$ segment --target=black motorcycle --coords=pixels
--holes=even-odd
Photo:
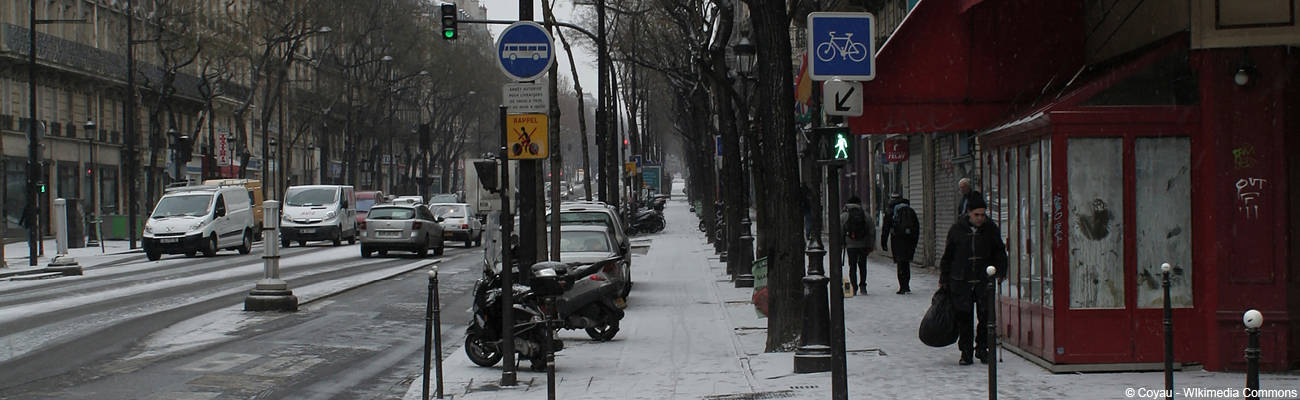
[[[604,341],[610,339],[618,329],[617,323],[624,313],[615,307],[617,319],[602,315],[609,306],[602,303],[599,298],[589,298],[585,294],[580,298],[566,299],[566,294],[577,285],[575,282],[599,272],[607,266],[616,264],[619,258],[615,258],[572,269],[563,263],[545,262],[536,264],[527,275],[520,273],[518,265],[514,266],[516,278],[531,285],[513,284],[514,351],[518,354],[518,360],[529,359],[534,369],[545,368],[545,344],[548,337],[547,323],[551,316],[544,304],[545,297],[555,297],[559,320],[564,324],[556,327],[583,327],[593,339]],[[502,287],[500,275],[490,268],[484,267],[484,276],[476,282],[471,321],[467,330],[465,345],[466,355],[477,365],[489,367],[499,363],[503,355],[499,349],[502,338],[502,320],[500,300]],[[563,350],[563,341],[554,338],[550,343],[553,351]],[[600,286],[597,290],[588,290],[597,294],[609,291]]]
[[[631,223],[628,229],[629,234],[634,235],[641,233],[657,233],[662,231],[665,227],[665,220],[662,214],[652,209],[646,208],[638,211],[633,214]]]

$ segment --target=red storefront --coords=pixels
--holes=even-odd
[[[1161,263],[1174,265],[1171,299],[1175,307],[1175,362],[1203,364],[1208,370],[1244,369],[1242,312],[1254,307],[1266,315],[1261,339],[1264,369],[1291,369],[1300,362],[1300,300],[1300,246],[1295,239],[1299,228],[1300,190],[1294,190],[1300,171],[1300,89],[1300,56],[1280,46],[1224,49],[1192,49],[1185,31],[1082,69],[1083,27],[1076,10],[1019,1],[986,1],[925,0],[913,12],[878,55],[878,81],[865,83],[867,115],[849,120],[852,131],[861,134],[974,131],[980,144],[977,188],[982,189],[1007,242],[1011,277],[1001,288],[1000,331],[1006,346],[1054,370],[1158,368],[1163,359]],[[993,26],[1015,26],[1014,35],[1034,37],[1034,41],[1004,37]],[[925,76],[948,76],[941,85]],[[1247,76],[1244,85],[1235,80],[1238,70]],[[1067,69],[1068,80],[1052,74]]]

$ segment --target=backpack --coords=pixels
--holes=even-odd
[[[919,223],[915,211],[906,203],[900,203],[894,207],[892,219],[892,229],[899,235],[911,235],[920,233],[918,227]]]
[[[845,226],[845,233],[851,240],[869,240],[874,238],[868,238],[868,224],[865,212],[860,208],[852,208],[848,210],[848,217]]]

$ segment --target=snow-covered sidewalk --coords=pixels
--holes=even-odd
[[[665,212],[669,227],[661,234],[644,236],[649,242],[649,252],[633,259],[634,287],[619,334],[609,343],[592,342],[581,331],[561,331],[566,347],[557,357],[557,399],[707,399],[714,400],[779,398],[822,399],[831,398],[831,373],[793,374],[793,353],[764,353],[767,320],[758,318],[750,301],[753,289],[736,289],[690,214],[686,202],[670,201]],[[894,267],[887,258],[872,256],[868,268],[869,295],[845,299],[847,366],[849,398],[914,399],[987,399],[988,371],[985,365],[959,366],[956,345],[938,349],[924,346],[915,333],[937,284],[937,276],[930,271],[914,269],[911,287],[915,294],[898,295]],[[1079,398],[1086,399],[1164,398],[1155,391],[1165,387],[1162,372],[1131,373],[1054,374],[1006,350],[998,367],[998,398],[1011,399]],[[517,387],[500,387],[501,368],[476,367],[459,348],[446,355],[443,365],[446,398],[458,399],[547,399],[546,373],[530,372],[526,361],[520,367]],[[1177,396],[1185,399],[1184,389],[1234,389],[1244,388],[1245,374],[1191,371],[1175,373]],[[1263,389],[1300,389],[1300,376],[1267,373],[1261,377]],[[404,399],[420,399],[422,379],[416,378]]]

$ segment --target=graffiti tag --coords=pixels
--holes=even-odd
[[[1234,168],[1237,169],[1250,168],[1256,165],[1256,162],[1254,158],[1255,153],[1252,144],[1246,144],[1232,151],[1234,162]]]
[[[1260,197],[1260,193],[1266,180],[1258,178],[1243,178],[1236,182],[1237,194],[1240,202],[1239,207],[1239,212],[1244,212],[1249,219],[1257,219],[1259,216],[1259,205],[1251,202]]]
[[[1051,218],[1053,222],[1052,225],[1054,241],[1054,246],[1059,246],[1062,242],[1064,238],[1064,228],[1063,223],[1064,219],[1063,200],[1059,193],[1054,195],[1052,201],[1052,213]]]

